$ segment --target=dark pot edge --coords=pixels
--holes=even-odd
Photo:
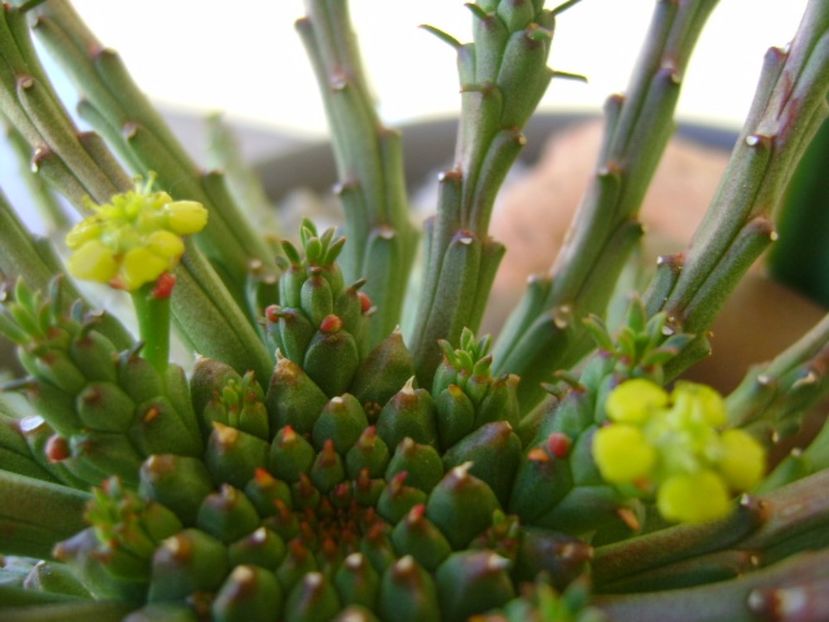
[[[303,187],[320,192],[328,190],[336,181],[335,163],[327,139],[310,143],[304,143],[258,161],[254,166],[256,172],[263,181],[267,195],[276,202],[301,183]],[[410,188],[419,186],[427,176],[442,164],[448,165],[454,152],[457,124],[455,116],[410,123],[401,127],[407,180]],[[521,155],[521,162],[532,163],[537,160],[549,136],[575,124],[598,118],[593,113],[544,113],[532,117],[525,130],[528,141]],[[698,123],[682,122],[677,125],[677,135],[701,145],[727,151],[732,148],[737,136],[735,131]],[[442,162],[434,156],[444,154]]]

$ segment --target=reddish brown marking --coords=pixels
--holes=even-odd
[[[357,294],[360,304],[362,313],[365,314],[374,306],[372,301],[368,295],[360,290]]]
[[[265,316],[268,321],[272,323],[277,323],[279,319],[280,315],[281,308],[277,305],[269,305],[265,310]]]
[[[56,434],[48,439],[45,448],[45,454],[50,462],[55,463],[62,461],[70,457],[70,452],[69,445],[66,439]]]
[[[570,451],[572,445],[572,441],[569,436],[560,432],[554,432],[548,437],[547,446],[550,452],[556,457],[560,459],[566,458]]]
[[[319,329],[321,333],[330,334],[339,332],[343,326],[342,320],[337,316],[333,314],[329,314],[321,321]]]
[[[160,414],[160,410],[155,406],[151,406],[144,415],[143,419],[144,423],[150,423],[156,419]]]
[[[165,300],[170,298],[176,282],[176,277],[172,273],[164,272],[157,279],[151,294],[153,299],[160,300]]]

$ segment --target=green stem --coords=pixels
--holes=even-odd
[[[352,31],[347,1],[306,0],[307,17],[297,21],[297,28],[304,42],[316,74],[332,133],[332,144],[339,177],[338,194],[346,216],[346,236],[348,240],[342,255],[342,264],[346,279],[350,281],[367,278],[365,292],[378,309],[369,326],[369,348],[388,336],[400,320],[404,296],[416,249],[417,234],[408,217],[408,205],[400,135],[382,125],[375,110],[364,73],[357,43]]]
[[[6,607],[23,607],[31,613],[42,606],[60,603],[71,603],[70,606],[75,606],[79,604],[86,604],[86,600],[74,595],[29,589],[17,586],[0,584],[0,617],[6,622],[11,619],[22,619],[14,617],[14,609],[10,612]],[[40,620],[40,617],[32,617],[33,620]]]
[[[456,49],[461,90],[461,113],[454,167],[441,176],[437,216],[426,225],[426,264],[420,299],[410,342],[420,383],[427,387],[440,360],[439,338],[456,344],[463,328],[478,329],[495,274],[505,248],[488,236],[488,227],[495,199],[505,177],[526,142],[522,130],[555,74],[547,65],[555,23],[555,14],[536,1],[531,12],[527,4],[501,0],[467,5],[473,14],[473,42],[464,45],[433,27],[429,30]]]
[[[1,610],[4,622],[87,622],[91,620],[98,622],[119,622],[129,613],[132,607],[121,603],[101,601],[95,602],[74,602],[47,604],[45,598],[39,601],[45,603],[35,607],[31,606]]]
[[[789,50],[771,49],[768,53],[749,115],[737,142],[719,188],[687,252],[684,267],[663,307],[685,331],[700,333],[706,330],[718,309],[749,266],[776,237],[771,221],[800,159],[829,111],[826,100],[829,89],[829,0],[810,0]],[[757,230],[753,243],[748,239],[753,227]],[[695,361],[683,360],[684,367]]]
[[[781,379],[797,367],[819,357],[829,344],[829,313],[819,322],[800,339],[775,358],[765,369],[763,373],[775,379]]]
[[[678,525],[597,548],[593,564],[593,575],[597,585],[602,586],[624,578],[688,559],[694,556],[722,550],[732,546],[756,530],[762,521],[762,512],[757,503],[741,505],[730,517],[714,522],[698,525]]]
[[[499,338],[494,351],[496,373],[511,372],[523,377],[518,393],[523,412],[528,412],[543,396],[541,385],[555,369],[566,368],[579,360],[590,346],[580,319],[591,313],[603,314],[618,276],[638,238],[633,228],[645,193],[673,129],[673,117],[682,79],[695,43],[717,0],[694,0],[687,2],[658,2],[644,47],[633,73],[625,96],[614,95],[607,101],[605,135],[594,178],[580,206],[568,237],[551,270],[545,298],[541,304],[522,304],[517,307]],[[537,297],[537,292],[532,290],[526,296]]]
[[[243,312],[235,302],[208,260],[189,240],[186,251],[176,272],[177,281],[171,303],[175,323],[179,333],[194,350],[202,355],[221,360],[235,369],[241,374],[249,370],[253,370],[259,383],[266,387],[273,370],[272,358],[250,324],[246,320]]]
[[[54,155],[65,163],[71,162],[71,176],[76,184],[69,196],[76,204],[81,205],[84,192],[100,202],[108,200],[119,186],[130,183],[113,158],[100,153],[91,153],[86,147],[84,135],[77,130],[54,91],[36,55],[25,18],[19,9],[4,4],[0,20],[0,107],[6,117],[30,145],[34,152],[34,162]],[[66,178],[68,170],[63,170],[58,177]]]
[[[229,192],[253,223],[266,223],[269,237],[277,238],[280,233],[276,225],[277,216],[266,194],[262,181],[244,159],[240,146],[232,130],[219,114],[212,114],[207,119],[208,155],[208,167],[223,171]]]
[[[594,603],[615,622],[748,622],[763,620],[793,621],[798,620],[825,620],[829,614],[829,604],[822,595],[829,586],[829,549],[816,552],[804,553],[763,570],[751,573],[736,579],[690,588],[629,595],[598,597]],[[776,615],[778,603],[791,603],[784,616]]]
[[[32,150],[29,144],[16,128],[7,123],[0,112],[0,125],[5,126],[7,139],[19,161],[18,174],[25,184],[34,204],[38,209],[45,222],[47,232],[59,232],[68,230],[71,224],[70,220],[43,178],[38,176],[32,172],[31,165]]]
[[[0,549],[3,553],[45,558],[50,556],[52,548],[55,543],[72,535],[85,527],[83,516],[89,495],[77,490],[0,470]]]
[[[800,534],[827,527],[829,523],[829,496],[825,494],[829,481],[829,470],[824,470],[809,477],[787,485],[758,497],[768,517],[758,529],[739,546],[749,550],[763,551]]]
[[[829,186],[826,182],[826,163],[829,159],[829,122],[825,122],[804,156],[787,190],[778,221],[780,233],[780,239],[769,256],[769,269],[774,277],[804,293],[825,306],[829,306],[829,228]]]
[[[829,468],[829,419],[825,419],[819,432],[804,449],[796,448],[791,451],[762,482],[759,488],[763,492],[775,490],[781,486]]]
[[[727,407],[731,426],[750,426],[764,421],[768,424],[767,432],[773,431],[774,427],[790,416],[801,416],[824,398],[829,390],[829,313],[800,339],[768,363],[752,369],[737,388],[727,397]]]
[[[163,378],[169,363],[170,303],[169,293],[160,296],[156,294],[156,283],[149,283],[130,293],[138,321],[139,335],[143,345],[141,352],[143,358],[149,361]],[[170,274],[166,273],[159,278],[168,278]]]
[[[704,525],[679,525],[596,549],[593,565],[595,581],[599,587],[616,585],[623,581],[633,585],[637,576],[656,581],[682,567],[687,581],[703,561],[706,555],[728,551],[745,552],[751,555],[753,565],[763,564],[763,553],[780,544],[807,534],[800,544],[801,548],[811,548],[811,535],[829,526],[829,499],[824,493],[829,482],[829,471],[825,470],[807,478],[745,501],[734,514],[725,519]]]

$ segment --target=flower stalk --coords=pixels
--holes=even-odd
[[[170,338],[170,298],[175,281],[175,277],[169,273],[164,273],[157,283],[143,285],[137,291],[133,292],[131,296],[138,320],[139,335],[143,343],[142,354],[162,375],[166,370],[170,356],[169,348]]]

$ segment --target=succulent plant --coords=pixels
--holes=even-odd
[[[829,392],[829,316],[772,361],[748,371],[745,381],[727,397],[678,377],[710,350],[708,330],[717,311],[746,270],[774,240],[779,204],[804,152],[826,117],[829,86],[829,1],[812,0],[790,47],[768,52],[753,105],[715,199],[689,248],[643,269],[641,292],[618,291],[619,276],[644,234],[636,213],[670,134],[683,73],[714,0],[659,1],[627,94],[608,98],[605,135],[594,176],[567,242],[549,276],[534,278],[497,340],[476,334],[504,248],[487,231],[496,193],[526,140],[521,131],[553,77],[575,77],[547,67],[557,16],[577,0],[546,9],[543,0],[479,0],[471,5],[475,41],[466,44],[428,26],[457,52],[462,104],[455,165],[440,176],[437,215],[419,232],[409,217],[399,134],[380,124],[367,87],[345,0],[307,0],[307,16],[296,22],[317,75],[331,126],[345,228],[321,230],[305,219],[297,239],[277,241],[259,234],[246,214],[260,207],[262,192],[225,139],[226,173],[200,171],[132,80],[115,52],[100,45],[65,0],[4,4],[0,24],[0,110],[11,139],[33,163],[29,183],[69,249],[32,235],[0,196],[1,333],[16,344],[22,377],[6,380],[0,401],[0,613],[3,620],[253,621],[280,620],[535,620],[548,622],[618,620],[827,620],[829,428],[819,407]],[[96,131],[81,132],[53,91],[32,40],[32,31],[76,81],[84,97],[77,111]],[[134,337],[117,313],[100,312],[91,296],[103,287],[129,292],[138,325]],[[170,355],[171,328],[197,356],[191,370]],[[422,236],[422,277],[415,300],[406,295]],[[52,193],[60,193],[85,217],[73,226]],[[415,309],[411,331],[398,328],[404,308]],[[627,311],[613,323],[606,310],[621,301]],[[73,279],[97,282],[82,291]]]

